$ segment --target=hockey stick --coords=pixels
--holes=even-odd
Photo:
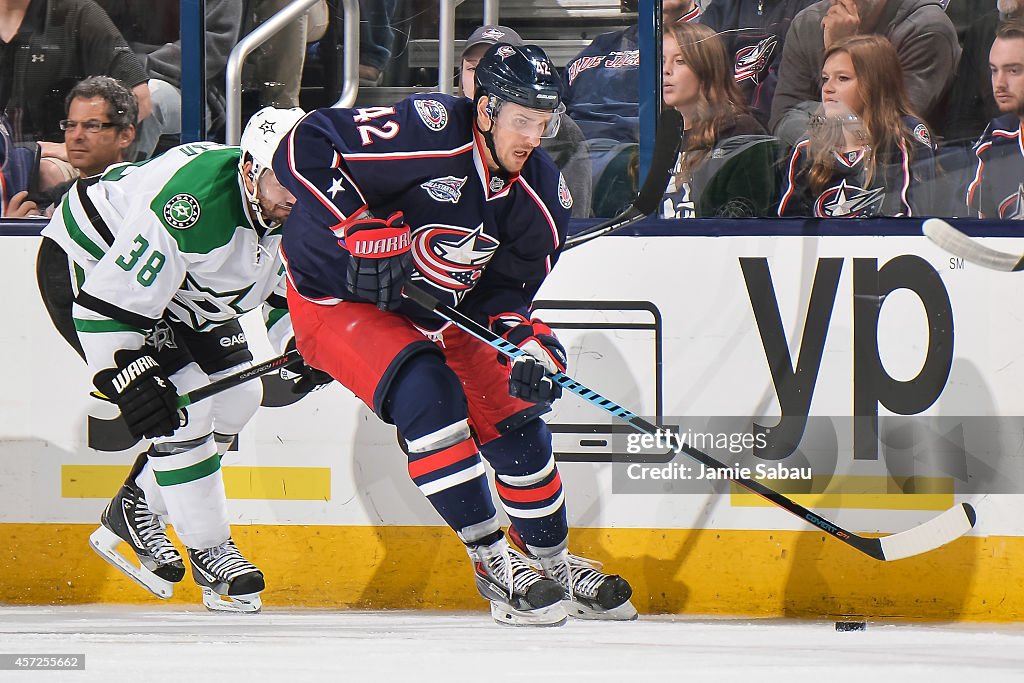
[[[879,560],[888,561],[902,559],[935,549],[954,540],[970,530],[976,522],[976,514],[972,506],[966,503],[958,504],[925,523],[908,530],[880,538],[864,537],[846,530],[816,514],[787,497],[753,479],[738,477],[730,480],[808,522],[819,529],[867,555]],[[404,292],[407,297],[512,359],[527,354],[523,350],[456,310],[419,289],[406,285]],[[658,436],[659,428],[561,372],[547,375],[552,381],[612,415],[624,421],[640,433]],[[680,440],[682,452],[708,468],[717,470],[728,469],[726,464]]]
[[[946,221],[938,218],[930,218],[924,221],[922,228],[923,233],[944,250],[961,257],[969,262],[990,269],[1007,272],[1015,272],[1024,270],[1024,254],[1013,254],[996,250],[983,245],[954,227]]]
[[[665,192],[669,179],[669,175],[676,162],[682,138],[683,118],[676,109],[666,109],[660,114],[654,145],[654,155],[642,188],[637,197],[626,211],[606,221],[586,229],[566,239],[564,249],[569,249],[637,222],[655,211]]]
[[[269,360],[180,395],[178,399],[178,408],[180,409],[260,376],[270,373],[301,358],[297,350],[293,350]]]

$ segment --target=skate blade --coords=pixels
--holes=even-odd
[[[123,540],[104,526],[100,525],[90,536],[89,541],[90,545],[97,554],[136,583],[157,597],[165,600],[171,598],[173,594],[173,584],[161,578],[142,565],[136,565],[116,549]]]
[[[262,604],[259,593],[245,595],[223,596],[217,593],[212,588],[201,586],[204,607],[213,612],[252,613],[261,612]]]
[[[629,621],[638,620],[638,612],[629,600],[611,610],[595,609],[587,606],[579,602],[565,599],[562,603],[568,615],[576,619],[588,620]]]
[[[491,601],[491,616],[499,624],[511,626],[528,626],[555,627],[564,625],[567,620],[566,612],[562,605],[558,603],[531,611],[523,611],[517,610],[508,605]]]

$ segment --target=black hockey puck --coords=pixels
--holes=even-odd
[[[866,630],[867,624],[863,621],[837,621],[835,624],[835,630],[840,632],[853,631],[862,631]]]

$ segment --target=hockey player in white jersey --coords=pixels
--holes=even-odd
[[[97,392],[116,404],[133,436],[153,439],[148,451],[140,456],[122,488],[105,510],[89,542],[105,559],[159,597],[168,598],[185,573],[182,558],[165,533],[165,517],[187,548],[193,576],[209,609],[248,612],[260,610],[264,574],[241,554],[231,538],[219,459],[261,403],[261,383],[248,382],[178,411],[178,395],[245,368],[252,360],[238,317],[261,305],[271,343],[283,352],[292,338],[279,247],[281,226],[296,199],[277,182],[270,164],[278,142],[304,112],[266,108],[254,115],[243,132],[241,148],[202,143],[181,145],[150,161],[113,166],[101,176],[80,180],[70,189],[44,232],[41,262],[66,253],[62,266],[70,269],[73,304],[62,311],[59,293],[43,288],[43,297],[58,329],[72,329],[93,375]],[[330,378],[301,363],[299,384],[306,390]],[[137,555],[139,567],[115,549],[124,540]]]

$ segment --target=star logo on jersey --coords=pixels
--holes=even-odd
[[[275,128],[276,122],[269,120],[265,120],[259,125],[259,130],[265,135],[276,133]]]
[[[333,180],[328,192],[333,201],[337,193],[346,191],[343,185],[344,181],[343,177],[339,177],[339,178]]]
[[[154,348],[158,351],[166,349],[174,349],[178,348],[171,327],[163,320],[159,320],[154,327],[146,336],[144,342],[146,346]]]
[[[176,318],[195,330],[202,331],[236,318],[247,311],[240,303],[253,288],[254,283],[240,289],[221,292],[199,284],[191,273],[186,273],[184,281],[167,307],[167,311]]]
[[[436,100],[430,99],[415,100],[414,105],[417,112],[424,124],[432,131],[439,131],[445,128],[448,122],[448,114],[446,109],[443,104]]]
[[[165,204],[162,212],[166,223],[171,227],[178,229],[186,229],[192,227],[199,219],[201,211],[198,200],[190,194],[182,193],[172,196]]]
[[[821,218],[853,218],[868,217],[876,215],[885,197],[885,188],[867,189],[848,184],[844,178],[838,186],[826,190],[820,194],[814,205],[814,216]]]
[[[484,268],[500,244],[497,240],[484,232],[482,224],[474,229],[454,226],[429,225],[419,229],[412,235],[412,253],[418,273],[413,279],[424,279],[441,289],[458,295],[472,288],[482,275]]]
[[[461,198],[461,190],[467,181],[469,177],[457,178],[451,175],[446,177],[429,180],[421,184],[420,187],[425,190],[432,199],[439,202],[448,202],[457,204]]]
[[[778,41],[776,36],[770,35],[754,45],[747,46],[737,51],[735,59],[735,81],[740,82],[746,80],[752,81],[755,85],[760,83],[763,75],[767,73],[768,63],[776,48]]]
[[[1000,219],[1007,220],[1024,220],[1024,183],[1019,184],[1017,192],[1009,196],[1002,201],[998,208],[998,212]]]

